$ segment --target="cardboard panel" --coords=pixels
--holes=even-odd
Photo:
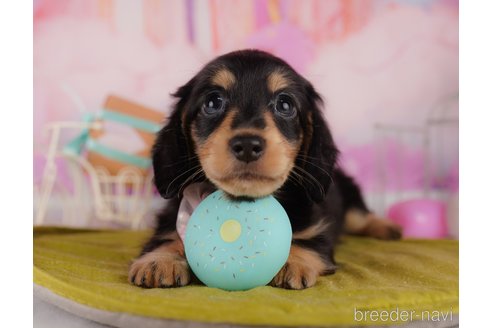
[[[155,110],[111,94],[107,99],[103,107],[114,112],[119,113],[154,122],[159,125],[162,126],[166,116],[162,113]],[[129,164],[124,163],[108,158],[101,154],[90,151],[88,151],[87,156],[88,161],[95,167],[100,166],[104,167],[109,171],[111,175],[115,175],[124,167]],[[155,140],[155,134],[135,129],[136,132],[140,137],[146,146],[138,151],[130,154],[136,155],[150,157],[151,149]],[[107,133],[112,133],[104,128],[104,120],[100,120],[103,122],[103,130],[90,130],[90,137],[96,140],[99,139]],[[137,168],[144,175],[148,174],[151,170],[144,170]]]

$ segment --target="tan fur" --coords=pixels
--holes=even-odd
[[[232,86],[236,81],[236,79],[233,73],[229,70],[225,68],[221,68],[212,78],[212,84],[219,86],[227,90],[232,87]]]
[[[267,85],[270,92],[274,93],[280,90],[285,88],[289,85],[290,81],[287,79],[283,73],[279,71],[275,71],[268,76],[267,81]]]
[[[189,284],[190,278],[189,266],[184,255],[184,246],[176,231],[164,237],[166,239],[171,239],[172,241],[167,243],[140,257],[134,260],[130,267],[128,281],[138,286],[153,288],[162,287],[183,286]]]
[[[270,113],[265,113],[266,129],[242,128],[232,129],[231,124],[238,109],[230,109],[219,127],[209,136],[205,142],[200,143],[192,125],[192,136],[197,146],[197,152],[201,165],[207,176],[215,185],[233,195],[242,196],[260,197],[270,194],[279,188],[285,181],[294,164],[294,160],[299,149],[302,138],[294,144],[288,142],[277,128]],[[229,151],[229,140],[235,136],[243,134],[253,134],[263,137],[266,142],[264,154],[260,159],[247,165],[250,172],[258,175],[258,179],[242,179],[237,177],[237,171],[245,168],[245,163],[239,162]]]
[[[192,124],[191,132],[192,138],[196,146],[196,151],[201,165],[208,177],[213,181],[219,178],[223,172],[225,173],[231,170],[230,164],[232,161],[232,157],[229,151],[228,142],[232,137],[232,133],[230,128],[236,109],[231,109],[226,114],[226,116],[220,126],[218,126],[214,132],[204,142],[200,142],[196,136],[195,124]]]
[[[292,245],[287,262],[280,271],[274,278],[270,284],[274,286],[293,289],[302,289],[310,287],[316,283],[317,277],[323,274],[329,269],[320,256],[314,251],[306,249],[296,245]]]
[[[358,210],[352,209],[345,214],[345,224],[344,228],[347,233],[356,234],[364,229],[368,223],[367,216],[367,215]]]
[[[293,239],[296,240],[308,240],[321,234],[326,231],[327,227],[328,228],[329,224],[325,222],[320,221],[313,225],[312,225],[305,229],[294,233],[293,235]]]
[[[400,226],[388,220],[380,218],[371,213],[366,214],[358,210],[349,210],[345,217],[345,231],[350,234],[373,237],[375,238],[388,240],[389,239],[400,239],[402,231]]]

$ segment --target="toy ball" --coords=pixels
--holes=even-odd
[[[436,200],[424,199],[415,199],[394,204],[388,211],[388,217],[394,222],[402,226],[404,237],[427,238],[443,238],[447,236],[446,208],[444,203]]]
[[[218,190],[207,197],[197,206],[190,218],[186,231],[184,242],[186,257],[190,267],[199,280],[208,286],[229,290],[245,290],[268,284],[280,270],[287,260],[291,245],[292,231],[289,219],[284,209],[278,201],[272,196],[250,200],[234,200],[230,198],[222,191]]]

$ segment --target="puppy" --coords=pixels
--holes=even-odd
[[[377,218],[367,207],[355,182],[337,166],[337,149],[321,111],[322,100],[311,84],[284,61],[265,52],[254,50],[244,50],[223,55],[207,64],[200,72],[174,94],[178,101],[165,127],[158,133],[152,154],[156,188],[162,196],[169,200],[164,210],[157,217],[157,226],[153,235],[143,248],[139,257],[132,262],[129,272],[129,281],[137,286],[148,287],[175,287],[189,284],[192,276],[184,254],[183,243],[176,230],[177,215],[184,188],[193,183],[202,182],[223,190],[231,197],[260,197],[272,194],[282,204],[289,216],[293,231],[292,245],[287,262],[272,281],[270,285],[291,289],[303,289],[314,285],[318,276],[335,272],[334,247],[341,232],[384,239],[400,239],[400,228],[389,221]]]

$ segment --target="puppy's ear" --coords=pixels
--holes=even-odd
[[[194,168],[198,166],[198,162],[193,155],[192,150],[187,137],[186,128],[182,121],[183,114],[187,103],[193,90],[194,80],[191,80],[185,85],[179,88],[173,96],[179,99],[178,100],[173,111],[170,116],[166,125],[158,132],[156,140],[152,150],[152,158],[154,173],[154,183],[161,196],[167,199],[175,196],[188,184],[192,182],[190,178],[195,172]]]
[[[298,163],[307,173],[305,187],[308,192],[309,197],[316,202],[323,200],[332,182],[332,174],[338,155],[338,151],[335,145],[330,131],[326,123],[321,109],[323,104],[321,97],[315,90],[311,84],[307,82],[306,91],[311,107],[305,129],[307,138],[304,151],[300,151]]]

